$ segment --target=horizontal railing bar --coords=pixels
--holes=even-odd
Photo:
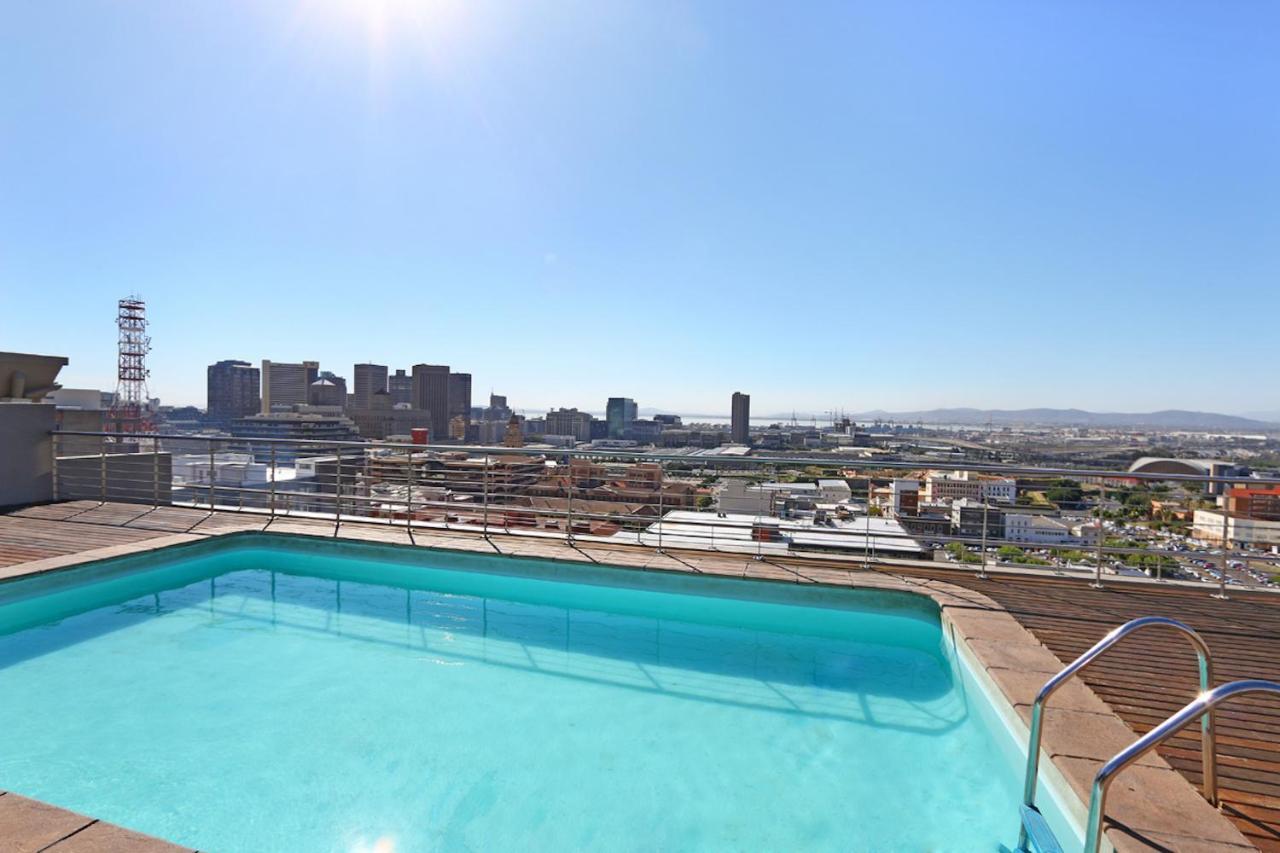
[[[826,457],[730,456],[708,457],[608,449],[530,448],[510,448],[501,446],[420,444],[377,441],[337,441],[259,437],[197,436],[149,433],[128,436],[137,439],[196,442],[206,444],[279,445],[303,447],[408,450],[419,452],[461,452],[490,455],[555,456],[574,456],[586,458],[679,463],[696,467],[768,465],[806,466],[860,470],[964,470],[992,474],[1019,474],[1079,478],[1108,478],[1201,483],[1242,483],[1280,485],[1280,478],[1243,476],[1152,473],[1090,468],[1068,468],[1010,465],[961,460],[878,460],[873,462]],[[119,437],[117,433],[59,430],[53,435],[92,437]],[[137,454],[118,455],[149,455],[150,450]]]

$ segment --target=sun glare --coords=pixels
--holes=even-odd
[[[319,5],[339,24],[363,28],[366,32],[384,42],[393,38],[424,38],[444,40],[460,34],[465,20],[466,4],[458,0],[319,0]]]

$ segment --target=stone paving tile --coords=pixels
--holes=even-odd
[[[1093,713],[1051,707],[1042,720],[1043,733],[1042,748],[1056,760],[1063,758],[1089,759],[1101,765],[1136,741],[1138,736],[1112,713]],[[1171,769],[1165,760],[1152,751],[1139,759],[1135,766],[1142,766]]]
[[[654,571],[687,572],[693,572],[694,568],[681,560],[669,555],[655,555],[645,566],[645,570]]]
[[[1111,828],[1104,834],[1107,840],[1112,843],[1117,853],[1146,853],[1172,851],[1179,853],[1238,853],[1238,851],[1252,851],[1258,849],[1253,845],[1248,843],[1246,838],[1244,844],[1236,844],[1224,842],[1214,842],[1160,832],[1148,831],[1142,834],[1144,841],[1126,833],[1121,828]]]
[[[1154,833],[1215,845],[1239,845],[1247,849],[1251,846],[1238,829],[1191,789],[1186,780],[1172,769],[1135,765],[1124,770],[1112,780],[1107,803],[1107,815],[1117,819],[1130,829],[1145,836]],[[1100,766],[1099,762],[1080,758],[1060,757],[1054,762],[1081,801],[1088,804],[1094,775]],[[1119,833],[1108,833],[1108,838],[1116,838]],[[1138,846],[1128,849],[1152,849]]]
[[[1027,633],[1025,628],[1007,613],[975,609],[965,606],[945,606],[944,610],[948,621],[962,631],[968,640],[984,640],[994,642],[1026,642]]]
[[[988,667],[987,671],[1004,693],[1006,698],[1019,712],[1025,722],[1029,722],[1031,708],[1035,698],[1050,676],[1046,674],[998,667]],[[1052,694],[1046,706],[1049,711],[1068,710],[1099,714],[1110,714],[1111,710],[1098,696],[1078,679],[1071,679],[1064,683]]]
[[[92,823],[93,819],[12,793],[0,794],[0,849],[7,853],[36,853]]]
[[[712,575],[735,577],[743,577],[748,566],[748,562],[729,563],[731,562],[718,560],[713,562],[706,562],[699,566],[701,572],[705,574]]]
[[[159,839],[103,822],[94,822],[86,828],[46,849],[49,853],[182,853],[190,850]]]
[[[969,646],[986,667],[997,667],[1051,675],[1060,671],[1064,665],[1048,649],[1034,640],[1020,643],[976,639],[967,641]]]
[[[813,583],[808,579],[803,577],[793,570],[765,562],[749,564],[745,567],[743,576],[747,578],[769,580],[793,583]]]
[[[850,571],[839,569],[831,569],[782,566],[775,564],[769,564],[794,573],[798,582],[805,583],[817,583],[844,587],[856,584]]]

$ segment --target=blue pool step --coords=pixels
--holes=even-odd
[[[1063,849],[1042,814],[1034,806],[1022,805],[1020,810],[1022,825],[1026,832],[1027,840],[1026,849],[1032,853],[1063,853]]]

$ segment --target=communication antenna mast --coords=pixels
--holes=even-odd
[[[108,419],[114,432],[123,435],[134,435],[152,432],[147,383],[149,372],[145,362],[151,343],[147,330],[145,301],[135,295],[119,300],[117,317],[118,337],[118,384]]]

